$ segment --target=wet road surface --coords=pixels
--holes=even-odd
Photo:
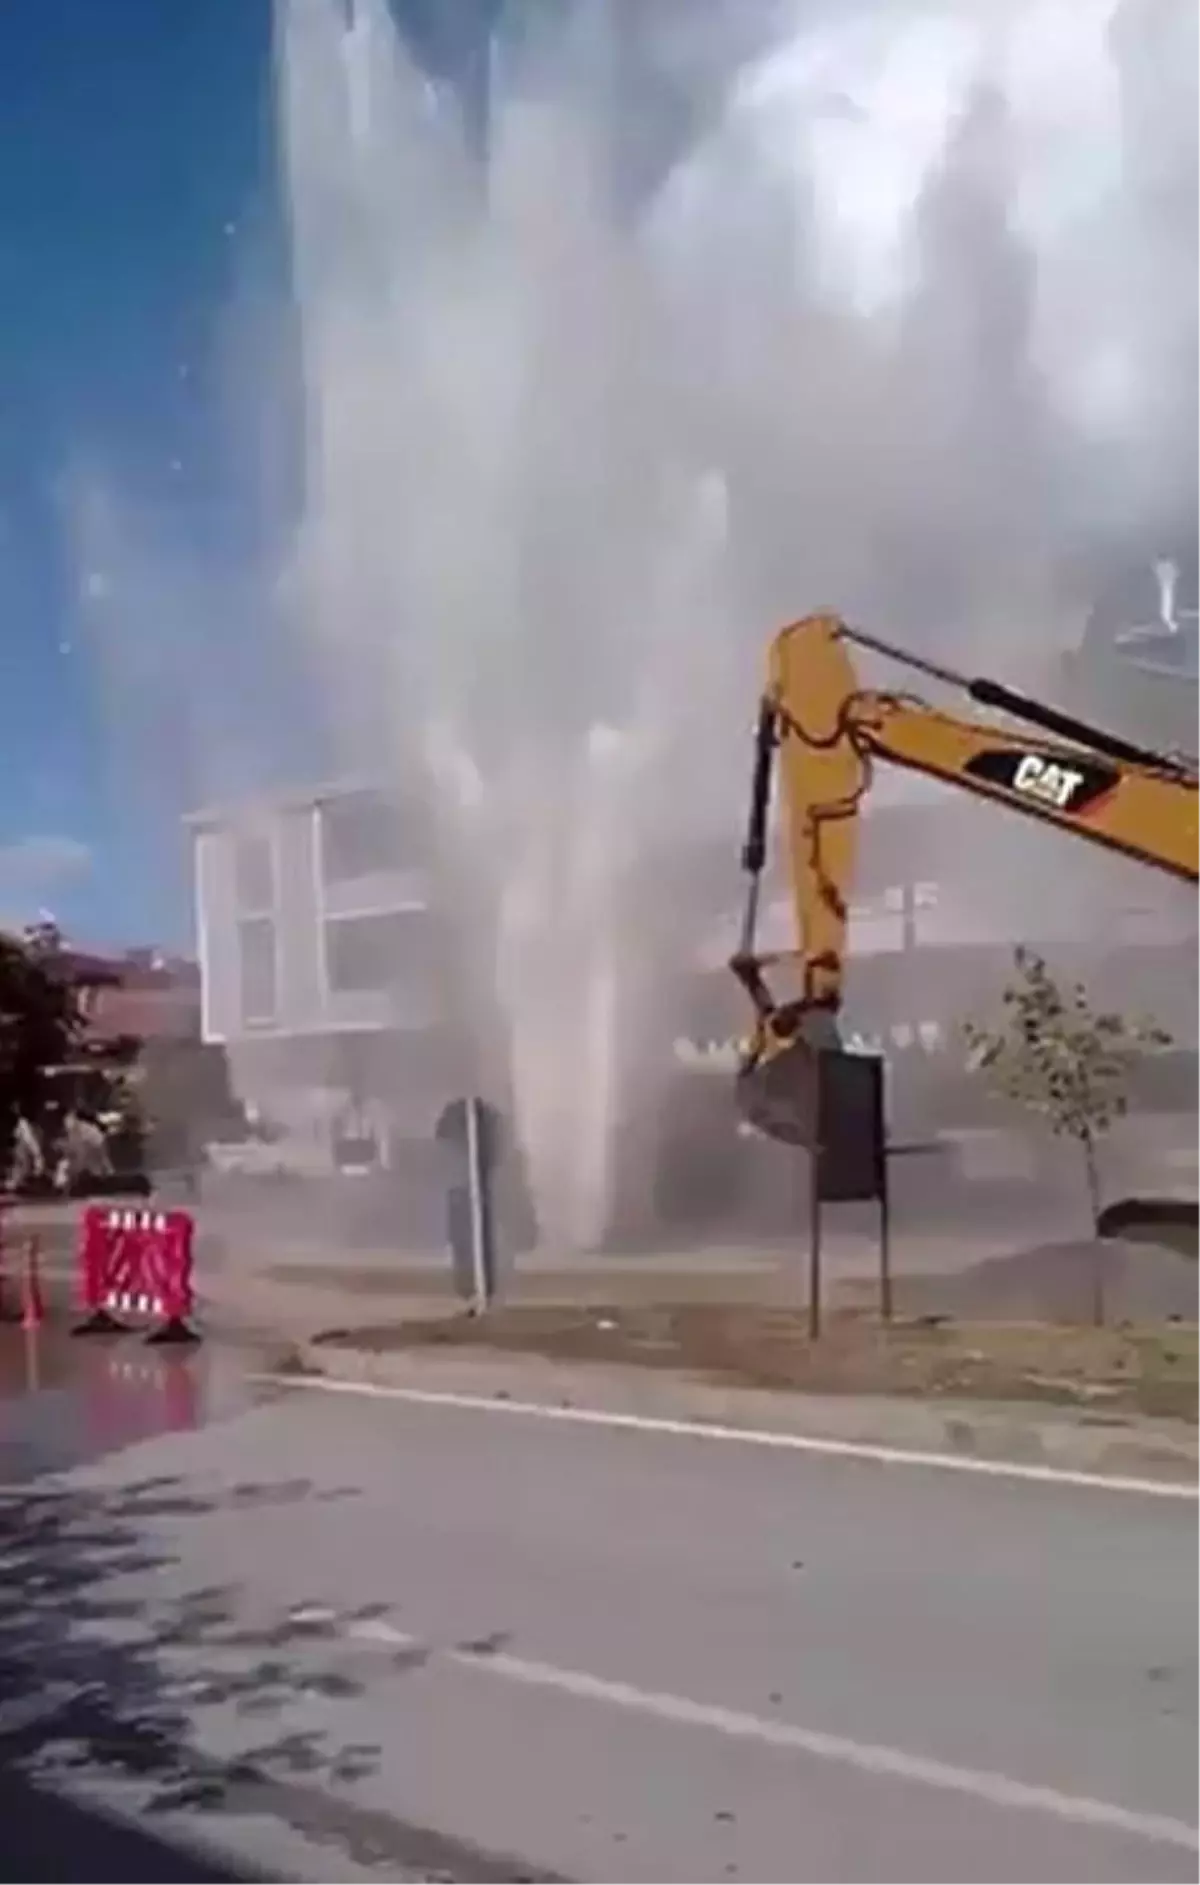
[[[252,1880],[268,1875],[194,1844],[186,1827],[161,1836],[88,1794],[83,1766],[67,1782],[33,1784],[46,1701],[45,1682],[55,1680],[38,1653],[42,1631],[36,1612],[48,1599],[70,1605],[72,1592],[88,1588],[92,1568],[87,1562],[57,1567],[44,1556],[60,1497],[53,1476],[159,1434],[188,1431],[249,1404],[240,1358],[194,1350],[155,1353],[134,1337],[94,1342],[72,1340],[65,1328],[49,1325],[30,1335],[6,1321],[0,1324],[0,1552],[4,1581],[0,1610],[0,1879],[29,1882],[58,1880],[175,1882]],[[60,1723],[83,1702],[91,1675],[81,1668],[78,1681],[50,1693],[50,1705],[63,1707]],[[120,1765],[121,1744],[99,1752]],[[40,1480],[48,1487],[44,1501],[28,1490]],[[111,1543],[101,1530],[94,1543],[101,1554]]]
[[[264,1359],[254,1351],[212,1343],[180,1350],[148,1348],[138,1336],[77,1340],[59,1325],[30,1336],[7,1323],[0,1326],[0,1814],[0,1880],[134,1880],[515,1879],[541,1876],[514,1860],[366,1806],[341,1804],[336,1790],[355,1770],[353,1749],[325,1764],[313,1756],[311,1728],[268,1736],[261,1750],[192,1736],[193,1691],[220,1696],[233,1719],[270,1720],[308,1692],[306,1671],[289,1669],[291,1624],[263,1629],[240,1614],[233,1587],[212,1582],[159,1602],[160,1581],[175,1572],[188,1579],[186,1560],[147,1530],[158,1520],[201,1519],[223,1509],[241,1515],[246,1547],[253,1554],[257,1515],[280,1502],[324,1501],[322,1490],[296,1474],[266,1482],[237,1477],[214,1506],[202,1485],[189,1492],[186,1475],[147,1473],[138,1463],[149,1448],[200,1445],[205,1457],[237,1463],[238,1416],[278,1397],[280,1389],[246,1378]],[[172,1658],[199,1653],[201,1673],[181,1678]],[[341,1692],[332,1677],[313,1694]],[[97,1469],[116,1476],[97,1485]]]
[[[219,1864],[173,1871],[151,1853],[116,1869],[135,1877],[269,1876],[279,1879],[1194,1879],[1197,1517],[1190,1503],[767,1452],[701,1441],[249,1385],[232,1352],[156,1353],[128,1340],[44,1349],[37,1393],[1,1404],[0,1749],[8,1772],[220,1852]],[[68,1874],[22,1850],[14,1877],[103,1878],[91,1840]],[[9,1380],[27,1364],[5,1335]]]

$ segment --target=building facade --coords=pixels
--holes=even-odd
[[[375,1133],[385,1156],[391,1138],[419,1135],[426,1128],[430,1089],[445,1084],[453,1071],[443,921],[428,826],[418,799],[397,790],[349,779],[323,788],[201,812],[190,819],[203,1038],[226,1048],[235,1089],[249,1108],[288,1132],[329,1144],[353,1113],[363,1115],[351,1136]]]

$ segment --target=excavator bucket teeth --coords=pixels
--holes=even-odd
[[[769,1057],[743,1068],[737,1076],[737,1105],[744,1119],[763,1135],[788,1145],[813,1150],[816,1142],[817,1112],[816,1056],[807,1042],[799,1038],[787,1045],[776,1048]]]

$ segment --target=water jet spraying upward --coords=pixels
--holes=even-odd
[[[653,1022],[695,939],[642,918],[657,856],[685,839],[695,806],[735,778],[738,727],[717,728],[727,688],[746,675],[766,619],[824,595],[986,639],[999,620],[1054,608],[1054,550],[1080,529],[1078,465],[1108,470],[1088,453],[1090,357],[1118,348],[1126,393],[1114,419],[1126,460],[1146,455],[1137,431],[1153,366],[1137,311],[1104,293],[1081,347],[1076,322],[1103,215],[1129,211],[1127,180],[1106,165],[1089,197],[1083,168],[1128,125],[1105,5],[1072,4],[1069,43],[1055,0],[1006,7],[1002,33],[979,7],[781,9],[751,54],[739,47],[682,139],[662,128],[656,178],[631,205],[619,171],[634,108],[620,74],[660,58],[659,85],[687,89],[687,47],[732,30],[736,4],[672,9],[666,51],[633,46],[623,7],[515,8],[493,47],[486,155],[474,157],[451,95],[432,89],[405,49],[384,0],[277,0],[280,128],[305,366],[307,501],[297,543],[305,631],[319,646],[342,741],[384,770],[437,727],[478,802],[445,817],[484,924],[472,971],[489,988],[545,1239],[578,1247],[603,1240],[614,1203],[614,1132],[630,1090],[657,1078]]]

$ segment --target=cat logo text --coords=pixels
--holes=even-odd
[[[1059,814],[1079,814],[1096,803],[1120,782],[1114,769],[1081,757],[1078,762],[1033,751],[1022,752],[1005,749],[981,752],[968,761],[964,772],[984,783],[1018,795],[1025,800]]]

